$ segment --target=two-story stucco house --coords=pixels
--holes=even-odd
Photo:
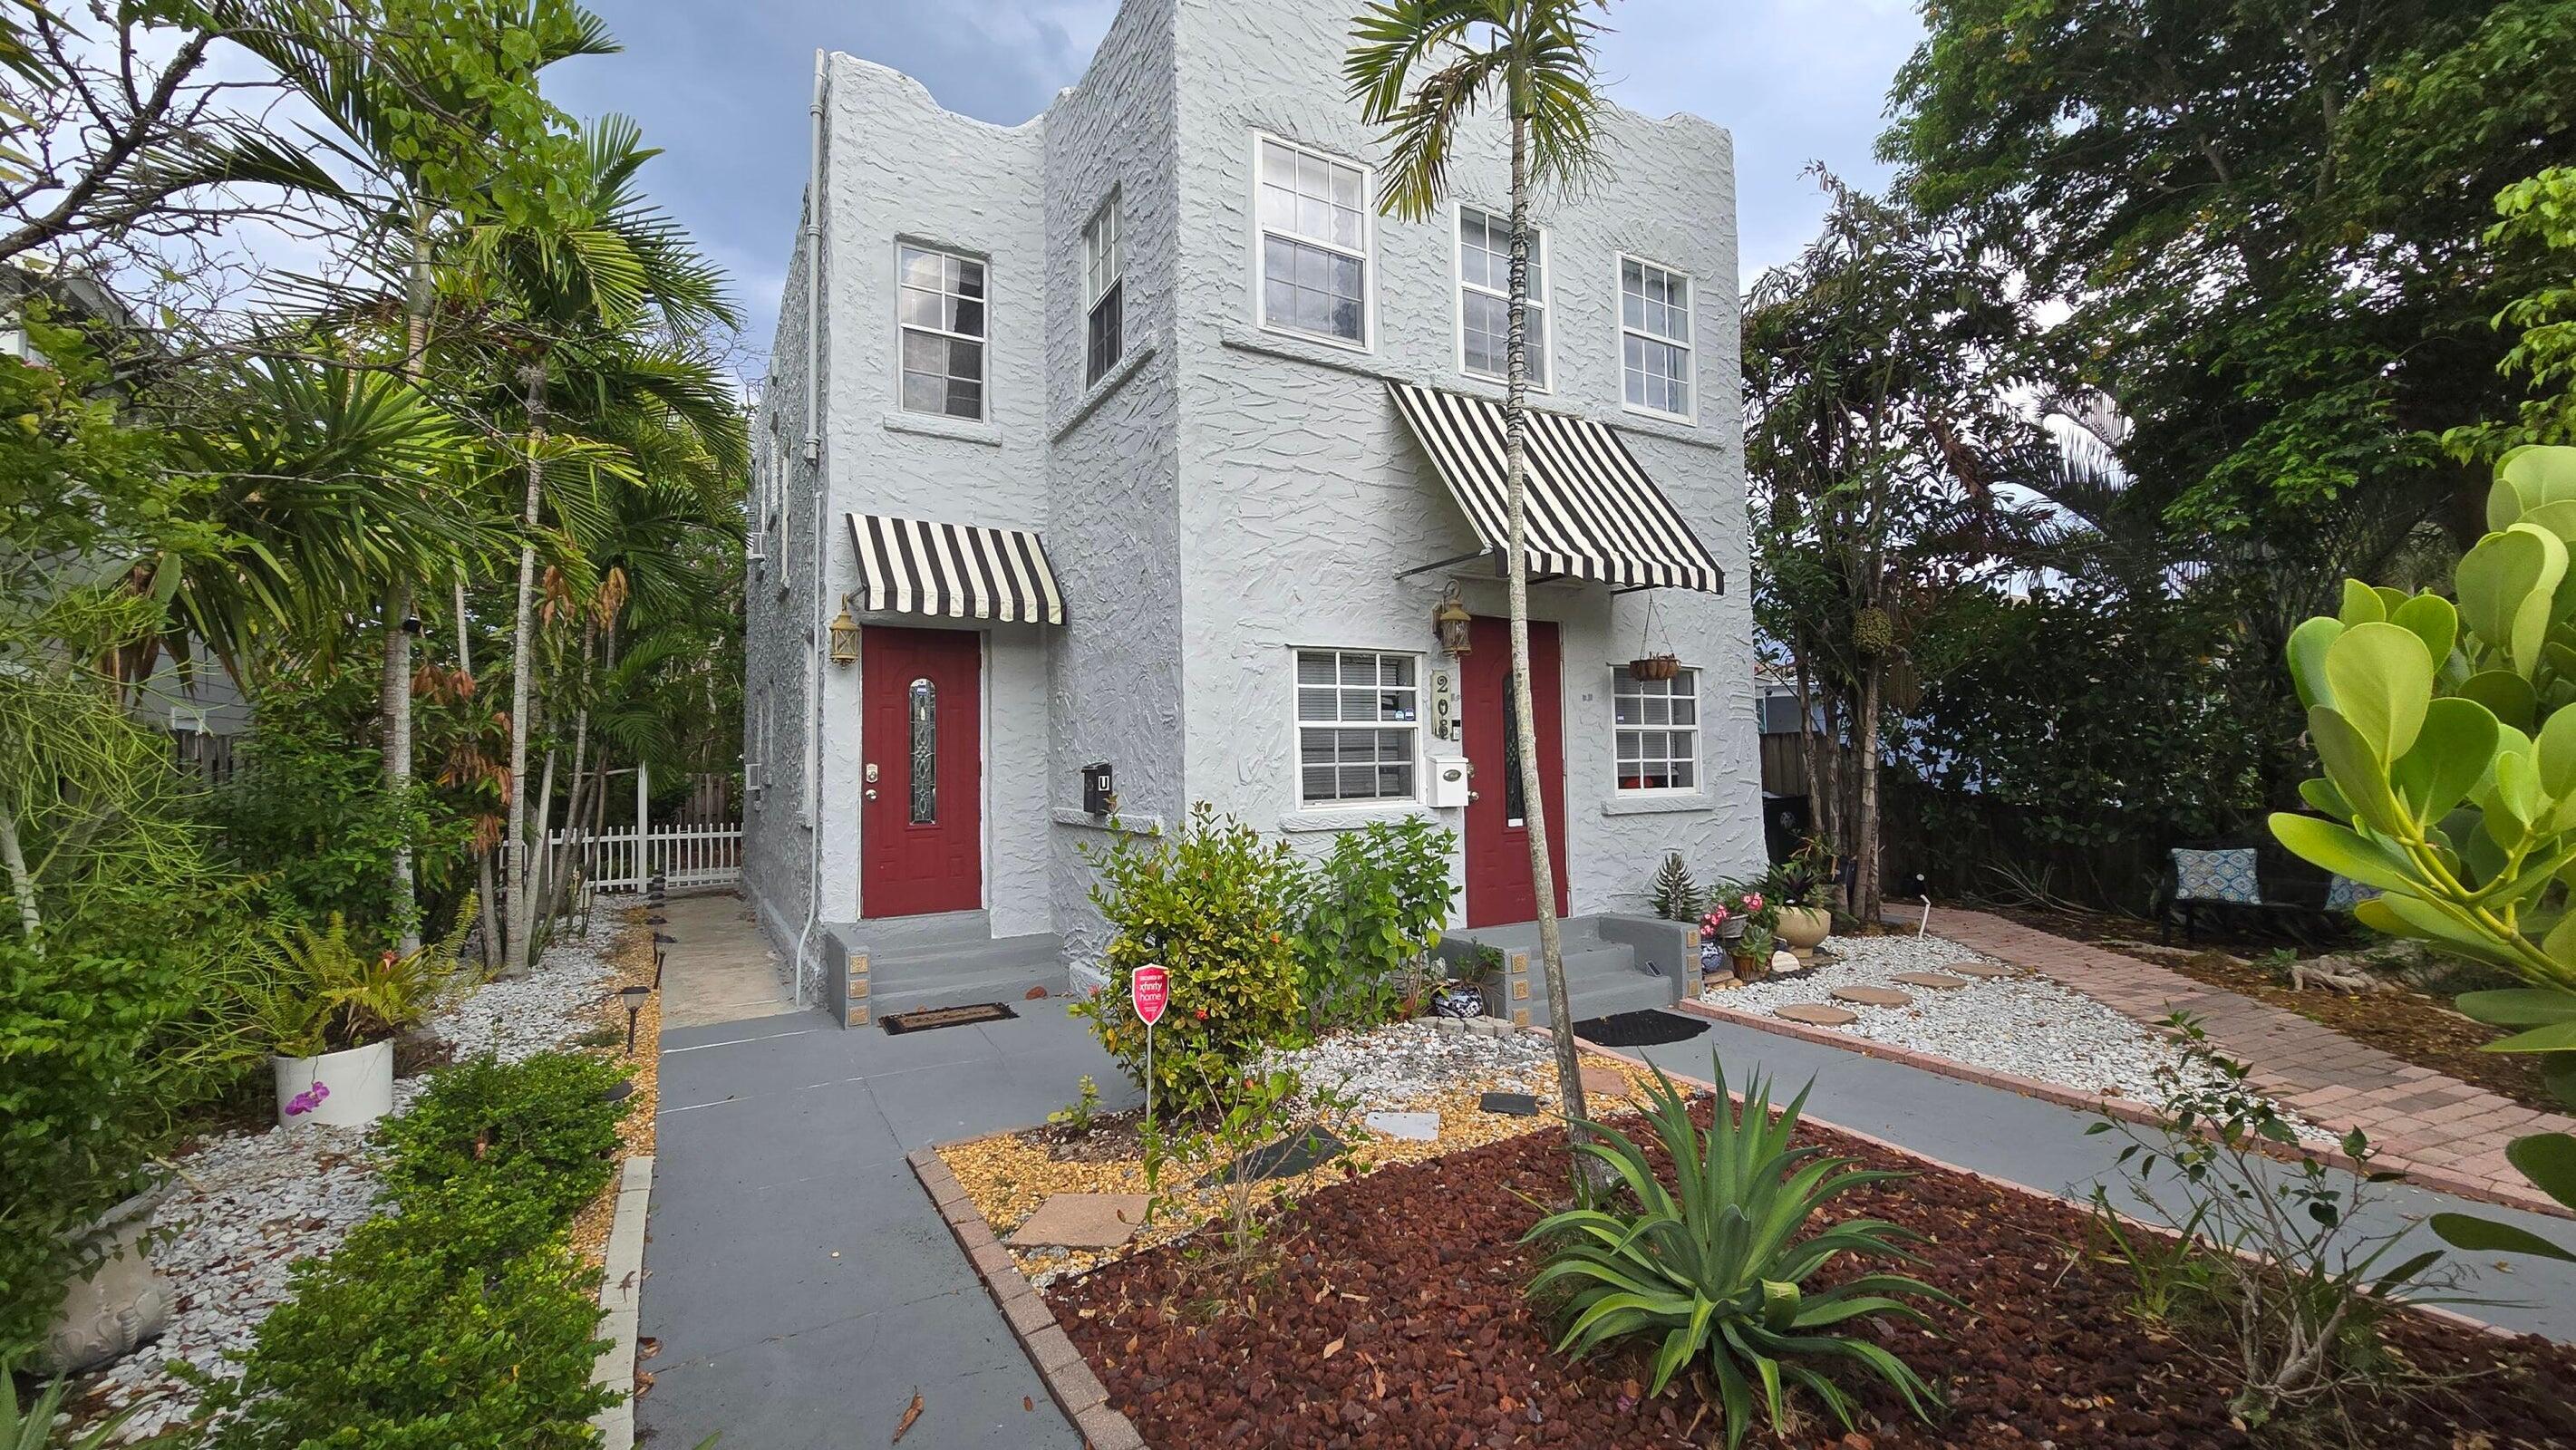
[[[1420,224],[1376,214],[1376,141],[1338,80],[1354,0],[1126,0],[1084,79],[1028,123],[1003,128],[944,111],[914,79],[840,53],[817,57],[811,179],[759,418],[749,574],[746,889],[813,1000],[845,1012],[1000,994],[1093,968],[1100,936],[1081,847],[1183,819],[1196,800],[1311,847],[1362,821],[1425,813],[1458,832],[1456,921],[1506,931],[1535,913],[1506,702],[1500,430],[1507,162],[1500,124],[1470,134],[1454,165],[1457,202]],[[1537,200],[1531,510],[1536,706],[1560,910],[1578,919],[1640,909],[1658,860],[1679,849],[1703,877],[1760,864],[1738,378],[1731,140],[1707,120],[1610,112],[1605,140],[1613,178],[1581,200]],[[1644,973],[1620,935],[1575,922],[1575,953]],[[1671,679],[1633,678],[1628,660],[1677,653]],[[1445,650],[1436,616],[1451,589],[1467,613]]]

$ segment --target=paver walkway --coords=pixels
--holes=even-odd
[[[2158,1027],[2176,1010],[2194,1014],[2220,1052],[2250,1064],[2254,1087],[2338,1135],[2358,1126],[2386,1159],[2385,1165],[2426,1183],[2547,1211],[2556,1211],[2504,1158],[2504,1148],[2514,1138],[2537,1132],[2576,1132],[2576,1118],[2532,1110],[2485,1089],[2403,1061],[2295,1013],[2205,983],[2145,961],[1972,910],[1935,907],[1930,933],[2045,975],[2144,1024]]]
[[[890,1037],[872,1028],[844,1030],[818,1011],[768,1013],[742,1020],[664,1029],[659,1066],[658,1147],[641,1304],[641,1333],[660,1345],[639,1367],[656,1377],[636,1411],[647,1444],[684,1450],[721,1431],[720,1448],[801,1450],[887,1444],[915,1392],[924,1404],[902,1450],[966,1446],[1074,1448],[1080,1444],[903,1158],[910,1149],[1031,1124],[1073,1099],[1078,1076],[1094,1075],[1110,1108],[1130,1106],[1122,1075],[1056,1001],[1016,1003],[1018,1020]],[[759,936],[736,908],[684,924],[674,909],[664,991],[676,995],[701,964],[749,961]]]
[[[668,922],[656,930],[675,939],[666,949],[662,1009],[664,1031],[797,1011],[780,957],[757,931],[748,905],[730,891],[669,897],[662,912]]]

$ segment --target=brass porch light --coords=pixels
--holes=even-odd
[[[1434,614],[1435,629],[1443,650],[1455,656],[1470,652],[1470,625],[1472,617],[1463,604],[1458,586],[1453,582],[1445,588]]]
[[[858,657],[861,628],[852,615],[850,609],[850,596],[844,594],[840,613],[829,624],[830,659],[837,665],[846,666],[856,663]]]

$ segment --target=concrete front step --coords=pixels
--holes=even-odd
[[[1059,937],[1044,932],[1000,939],[969,934],[988,920],[983,912],[831,925],[827,928],[825,958],[825,1007],[847,1026],[862,1027],[888,1012],[990,1001],[1019,1001],[1034,987],[1060,992],[1067,982]]]

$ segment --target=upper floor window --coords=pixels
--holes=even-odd
[[[1622,792],[1699,789],[1698,671],[1684,668],[1668,679],[1640,679],[1623,666],[1614,669],[1613,704],[1617,788]]]
[[[901,406],[906,410],[974,420],[985,417],[987,310],[986,265],[979,259],[906,244],[899,247],[899,317],[901,325]]]
[[[1508,217],[1462,206],[1459,211],[1457,248],[1462,372],[1501,381],[1508,381],[1508,317],[1510,234]],[[1533,228],[1528,262],[1525,316],[1527,378],[1531,387],[1548,388],[1547,301],[1544,232]]]
[[[1368,345],[1367,301],[1369,247],[1368,178],[1365,168],[1265,136],[1258,142],[1258,201],[1260,304],[1262,324],[1363,347]]]
[[[1687,421],[1692,418],[1692,338],[1689,276],[1632,258],[1621,258],[1621,308],[1624,400],[1629,407]]]
[[[1114,193],[1086,227],[1083,233],[1086,319],[1086,387],[1099,381],[1123,356],[1123,258],[1120,232],[1119,197]]]
[[[1418,691],[1415,657],[1405,654],[1358,651],[1300,650],[1296,654],[1300,803],[1310,806],[1348,802],[1409,801],[1415,797],[1415,764],[1419,748]]]

